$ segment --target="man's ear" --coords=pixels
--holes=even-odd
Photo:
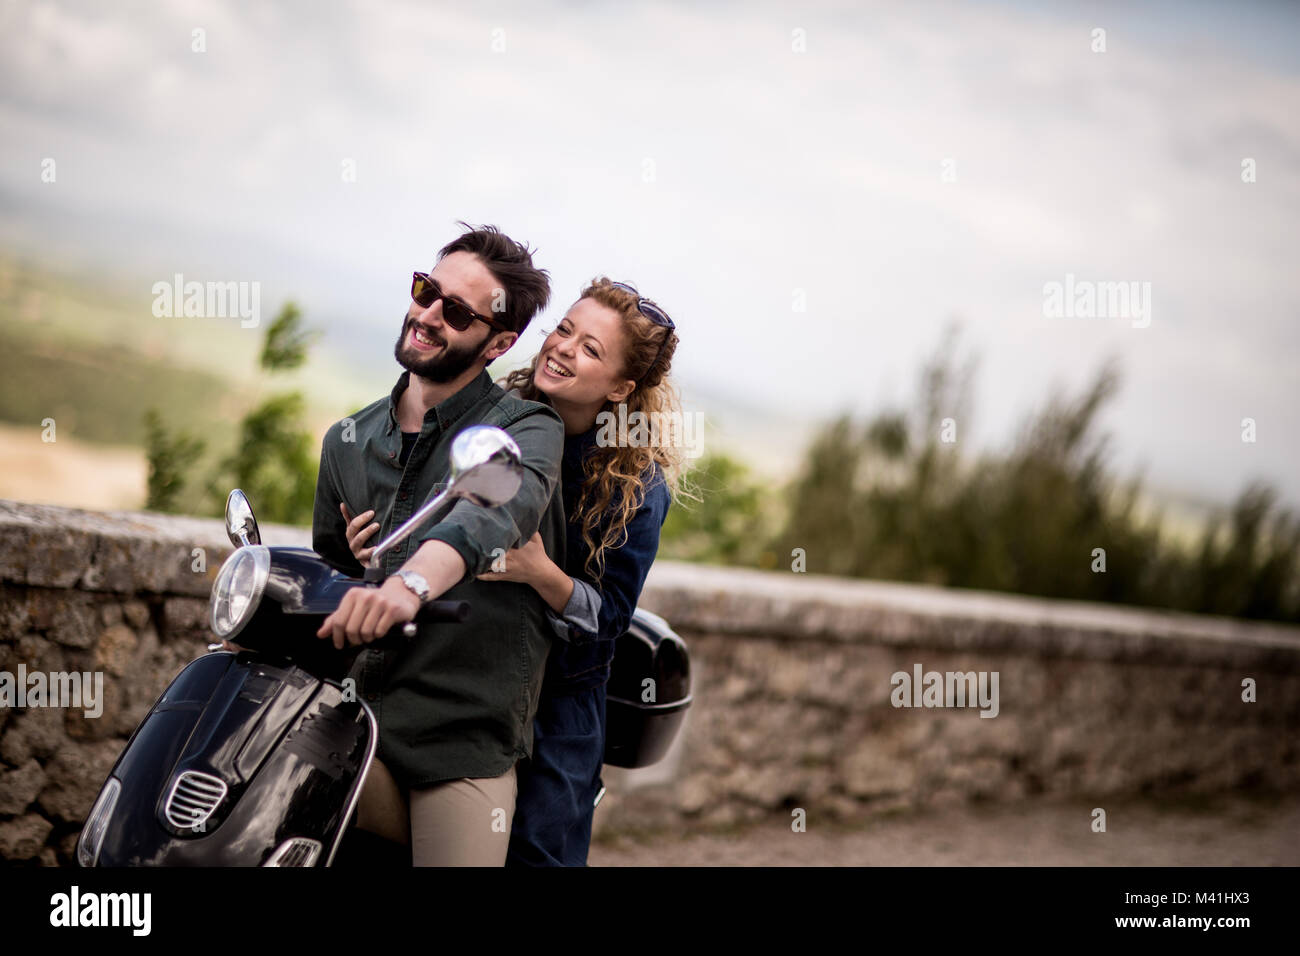
[[[497,334],[496,338],[488,349],[483,353],[485,358],[489,361],[493,360],[508,351],[518,339],[518,334],[513,332],[503,332]]]
[[[635,380],[627,379],[616,388],[607,394],[607,400],[616,403],[622,402],[635,390],[636,384]]]

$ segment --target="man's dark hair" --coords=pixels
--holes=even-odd
[[[442,248],[439,253],[439,260],[454,252],[468,252],[478,257],[498,281],[504,291],[504,312],[492,317],[521,336],[532,318],[547,305],[550,289],[548,272],[534,267],[531,252],[526,245],[515,241],[490,224],[475,228],[464,222],[459,222],[466,232]]]

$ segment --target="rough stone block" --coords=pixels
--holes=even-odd
[[[139,641],[134,632],[127,625],[117,624],[104,629],[100,634],[95,646],[94,666],[118,677],[124,676],[131,670]]]
[[[160,636],[169,641],[188,638],[200,632],[206,633],[208,624],[208,603],[191,598],[168,598],[164,603],[164,617],[166,624],[166,633]]]
[[[27,589],[4,583],[0,588],[0,642],[22,633],[32,628],[31,619],[28,606],[28,594]]]
[[[49,633],[52,639],[65,646],[79,648],[87,648],[92,646],[99,631],[98,615],[94,601],[90,595],[75,592],[63,595],[63,600],[58,603],[50,617]]]
[[[56,757],[47,764],[48,783],[38,797],[38,805],[50,817],[68,823],[79,824],[83,822],[122,749],[121,741],[99,741],[91,744],[66,744]]]
[[[0,858],[16,862],[40,858],[46,840],[53,829],[53,824],[37,814],[28,815],[0,823]]]
[[[22,765],[33,757],[44,759],[56,752],[66,741],[66,732],[64,726],[65,712],[59,708],[28,708],[14,716],[0,741],[0,759],[14,766]]]
[[[121,623],[123,619],[123,614],[122,605],[114,600],[101,605],[100,610],[101,623],[106,627]]]
[[[46,782],[46,774],[38,761],[32,758],[17,769],[7,771],[0,767],[0,815],[18,815],[23,813],[32,803]]]

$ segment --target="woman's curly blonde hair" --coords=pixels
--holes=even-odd
[[[605,550],[620,547],[626,542],[626,525],[644,501],[647,484],[657,463],[672,497],[679,496],[684,454],[680,442],[650,443],[596,446],[583,463],[584,478],[576,512],[590,555],[584,569],[598,582],[603,572]],[[635,412],[642,412],[646,421],[680,421],[680,398],[667,377],[678,342],[676,332],[655,323],[641,313],[636,295],[615,286],[604,276],[594,279],[581,293],[580,299],[591,299],[621,315],[628,342],[621,375],[638,383],[624,402],[629,421]],[[517,388],[523,398],[550,404],[548,398],[532,383],[540,353],[527,365],[508,374],[503,387]],[[614,516],[597,540],[602,517],[612,507]],[[607,401],[602,410],[618,415],[617,405]]]

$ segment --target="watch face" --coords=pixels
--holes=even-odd
[[[426,599],[429,592],[427,582],[419,575],[412,572],[401,572],[400,577],[409,589],[411,590],[422,600]]]

